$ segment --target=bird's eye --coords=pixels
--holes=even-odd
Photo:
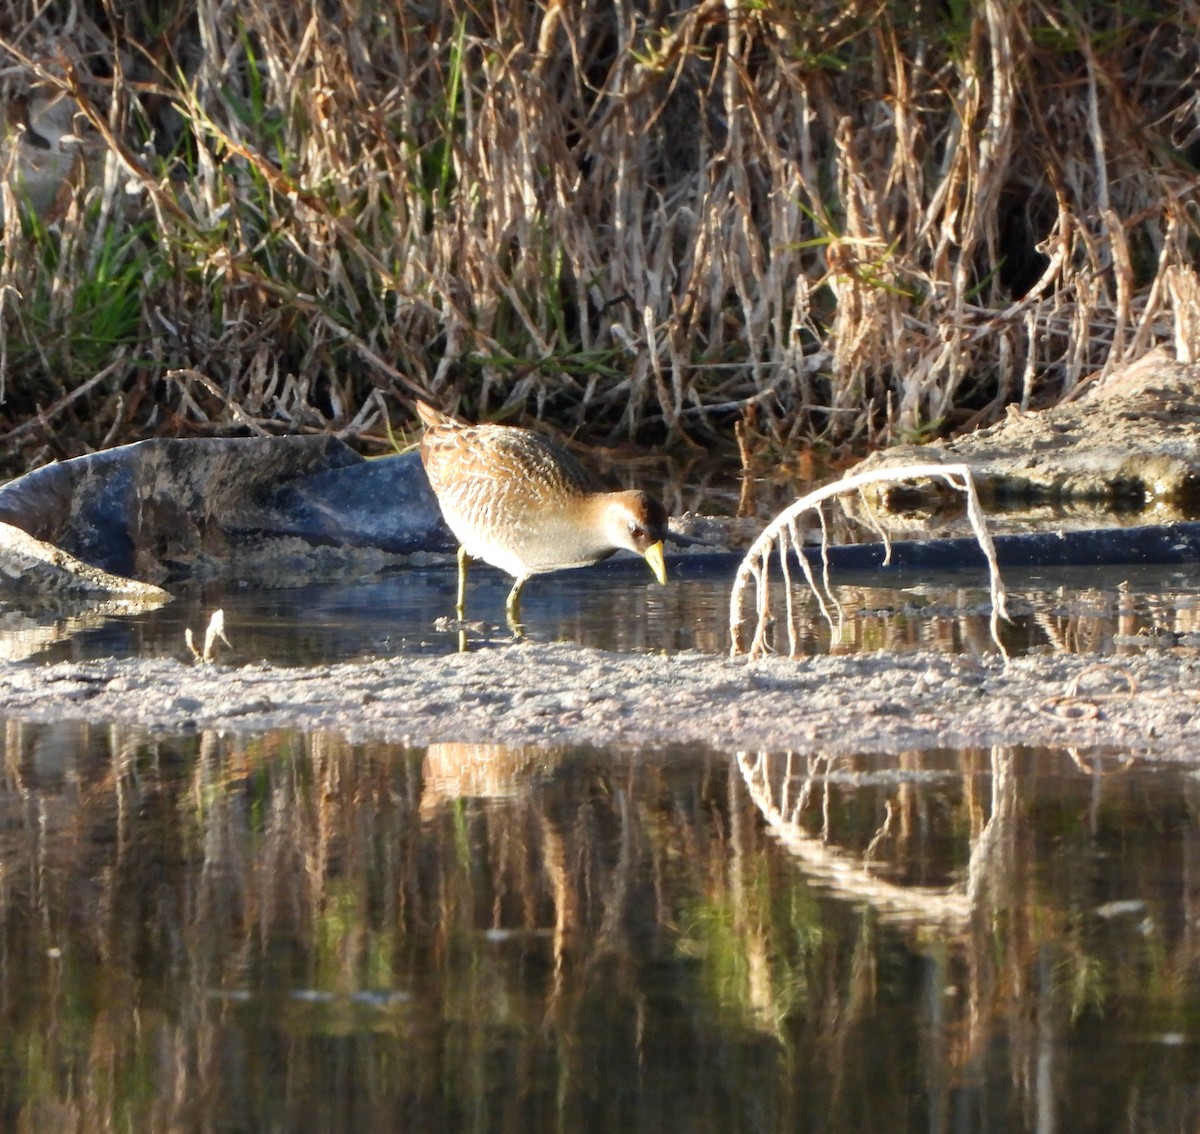
[[[633,539],[638,540],[645,538],[646,532],[644,528],[636,524],[630,526],[630,534]]]

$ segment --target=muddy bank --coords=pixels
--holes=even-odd
[[[1124,513],[1124,522],[1162,522],[1195,518],[1200,501],[1200,365],[1175,360],[1160,348],[1110,373],[1093,375],[1082,384],[1082,396],[1033,413],[1010,404],[1005,420],[957,438],[920,445],[897,445],[871,455],[855,468],[855,472],[915,463],[963,463],[969,466],[986,511],[1003,513],[1008,520],[1051,521],[1058,527],[1115,523],[1114,509]],[[961,500],[938,481],[873,487],[865,491],[876,516],[895,529],[914,525],[928,533],[930,518],[946,520],[961,510]]]
[[[198,666],[167,659],[0,665],[0,703],[9,720],[121,722],[170,733],[210,729],[254,732],[278,728],[337,731],[355,740],[375,739],[420,744],[439,742],[654,745],[683,742],[729,749],[897,752],[912,748],[1030,744],[1085,747],[1110,744],[1136,754],[1193,759],[1200,751],[1200,658],[1177,651],[1100,661],[1068,654],[1004,660],[923,653],[804,659],[729,660],[708,655],[624,656],[573,645],[523,643],[440,657],[399,658],[303,669],[258,664],[239,667]]]

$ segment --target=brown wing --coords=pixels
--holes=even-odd
[[[537,500],[559,496],[572,496],[601,490],[599,483],[571,454],[553,442],[530,430],[493,424],[469,425],[444,417],[435,424],[426,426],[421,445],[422,458],[434,489],[437,494],[468,481],[492,483],[495,491],[524,493]]]

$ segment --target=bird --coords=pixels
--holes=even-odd
[[[456,615],[464,621],[467,568],[471,560],[481,559],[515,578],[506,602],[507,622],[515,634],[520,632],[520,598],[525,583],[533,575],[597,563],[622,548],[643,556],[659,583],[666,583],[663,542],[667,534],[668,514],[659,502],[642,491],[608,491],[564,448],[540,434],[525,428],[490,423],[469,424],[417,399],[414,407],[424,426],[420,447],[422,462],[445,521],[459,543]]]

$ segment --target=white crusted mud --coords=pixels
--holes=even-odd
[[[138,724],[157,731],[302,729],[418,744],[442,741],[642,746],[690,743],[730,750],[894,751],[935,746],[1041,745],[1120,748],[1134,755],[1200,757],[1200,661],[1188,651],[1171,651],[1103,661],[1067,654],[1015,659],[954,657],[930,653],[789,659],[730,660],[696,653],[667,656],[621,655],[573,645],[525,643],[441,657],[407,657],[305,669],[259,664],[231,667],[152,659],[0,665],[0,713],[10,720],[48,721],[70,718]]]

